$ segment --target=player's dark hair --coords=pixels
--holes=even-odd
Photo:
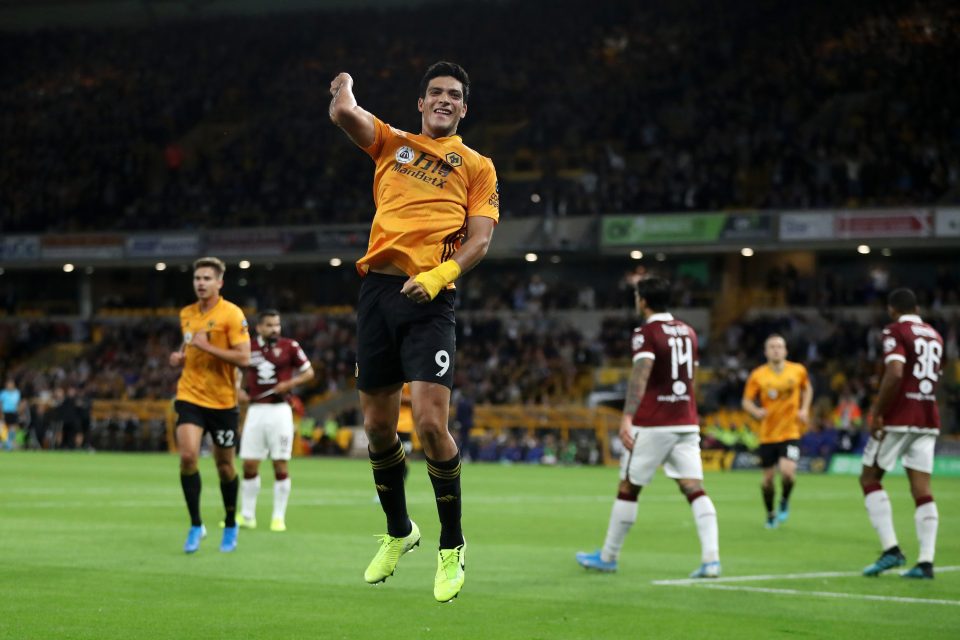
[[[424,98],[430,81],[434,78],[447,76],[452,77],[460,82],[463,87],[463,100],[465,105],[469,102],[470,83],[468,74],[461,66],[455,63],[444,61],[439,61],[429,67],[423,77],[420,86],[420,98]]]
[[[262,323],[266,318],[271,317],[279,317],[280,315],[279,311],[271,308],[272,309],[265,309],[259,312],[257,318],[258,324]]]
[[[224,262],[218,258],[209,256],[207,257],[202,257],[193,262],[193,269],[195,272],[198,268],[207,267],[214,269],[217,273],[219,278],[222,278],[226,270],[226,266]]]
[[[649,277],[638,280],[635,286],[638,296],[643,299],[652,312],[665,312],[670,302],[671,292],[670,282],[664,278],[658,277]]]
[[[916,311],[918,306],[916,295],[910,288],[898,288],[891,292],[888,297],[888,305],[899,313],[907,313]]]

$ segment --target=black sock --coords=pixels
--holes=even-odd
[[[201,477],[198,470],[192,474],[188,475],[181,474],[180,479],[191,522],[191,526],[201,526],[202,522],[200,516]]]
[[[774,509],[774,489],[772,485],[770,487],[762,486],[762,492],[764,504],[768,513],[768,517],[773,515]]]
[[[406,466],[405,452],[398,438],[394,446],[383,452],[377,453],[369,452],[375,485],[380,501],[381,506],[387,519],[387,533],[394,537],[403,537],[410,534],[412,527],[408,516],[405,498],[404,477]]]
[[[239,477],[235,475],[233,479],[225,482],[221,481],[220,485],[225,511],[224,527],[232,527],[236,526],[236,519],[235,521],[237,500],[239,485]]]
[[[794,488],[794,480],[784,478],[781,480],[782,496],[781,494],[780,509],[782,510],[786,510],[788,505],[790,496],[793,488]]]
[[[454,457],[447,461],[439,462],[427,459],[428,474],[434,489],[441,527],[440,544],[440,549],[451,549],[463,544],[463,538],[461,524],[461,488],[460,484],[461,466],[461,458],[459,451]]]

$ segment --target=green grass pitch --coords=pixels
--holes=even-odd
[[[378,587],[365,584],[361,576],[384,526],[366,461],[300,458],[290,463],[293,487],[285,534],[269,532],[273,473],[264,474],[256,531],[242,531],[237,553],[218,552],[222,508],[212,460],[202,459],[203,512],[210,534],[197,554],[187,557],[181,549],[188,525],[173,455],[22,453],[0,454],[0,639],[271,638],[445,638],[521,639],[590,638],[960,638],[960,572],[948,568],[960,566],[960,479],[933,478],[940,514],[936,580],[916,582],[889,575],[867,580],[856,573],[877,556],[880,546],[865,514],[856,478],[807,475],[799,477],[789,522],[781,530],[765,531],[756,472],[708,473],[705,484],[718,509],[724,579],[736,576],[784,576],[693,585],[657,585],[653,581],[685,578],[699,563],[699,547],[690,511],[674,484],[659,473],[641,496],[639,518],[627,540],[617,574],[587,573],[574,563],[574,552],[596,548],[602,542],[617,479],[617,469],[481,465],[464,466],[464,527],[468,542],[466,584],[459,599],[439,605],[432,598],[438,523],[424,463],[414,460],[408,485],[409,508],[424,534],[422,546],[402,559],[394,576]],[[888,478],[898,534],[911,565],[917,552],[912,505],[905,478]],[[788,576],[819,572],[849,573],[825,577]]]

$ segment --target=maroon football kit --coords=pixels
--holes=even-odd
[[[266,394],[280,382],[286,381],[310,367],[310,362],[297,341],[280,336],[273,344],[258,336],[251,344],[251,362],[245,373],[246,389],[252,403],[277,403],[285,401],[285,397],[276,393]]]
[[[903,375],[897,395],[882,416],[885,430],[940,431],[940,419],[935,395],[941,372],[944,349],[943,339],[935,329],[921,320],[916,314],[901,315],[897,321],[886,326],[883,331],[882,344],[885,364],[894,361],[904,362]]]
[[[635,329],[631,343],[634,363],[643,358],[653,359],[653,365],[644,395],[633,418],[633,425],[643,427],[684,427],[691,430],[699,431],[699,422],[694,394],[694,374],[698,361],[698,338],[693,328],[668,313],[658,313],[650,316],[643,325]]]

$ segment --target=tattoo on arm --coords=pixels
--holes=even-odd
[[[645,393],[654,362],[653,358],[641,358],[634,363],[631,374],[626,395],[625,403],[623,413],[629,415],[634,415]]]

